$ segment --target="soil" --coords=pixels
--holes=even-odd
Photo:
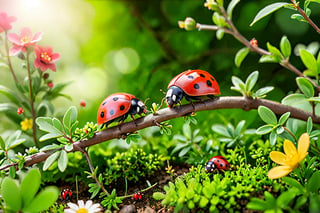
[[[134,197],[125,198],[122,203],[118,205],[120,211],[112,211],[114,212],[127,213],[134,212],[141,213],[146,212],[150,213],[159,212],[173,212],[173,209],[164,208],[161,204],[161,201],[157,201],[152,198],[153,193],[158,191],[163,193],[163,187],[171,181],[173,181],[168,173],[167,173],[165,169],[159,171],[153,176],[145,179],[141,179],[138,183],[128,183],[128,188],[127,195],[133,194],[142,190],[148,188],[147,181],[149,181],[151,185],[157,183],[157,185],[150,189],[146,191],[142,192],[141,200],[134,200]],[[84,183],[78,182],[79,194],[79,200],[90,200],[90,195],[88,192],[88,188]],[[72,196],[70,200],[63,200],[61,196],[60,197],[58,203],[65,203],[71,202],[76,203],[77,198],[76,197],[76,189],[70,189],[70,186],[65,184],[61,183],[59,188],[62,190],[65,189],[69,189],[73,192]],[[108,191],[111,192],[115,188],[118,196],[122,196],[125,195],[125,186],[124,182],[120,183],[117,183],[109,187]],[[175,171],[174,178],[188,172],[190,167],[187,165],[177,165],[173,167]],[[100,200],[96,200],[92,200],[96,203],[102,202]]]

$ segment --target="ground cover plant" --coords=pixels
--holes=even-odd
[[[0,209],[6,212],[137,212],[246,212],[251,211],[274,212],[319,212],[320,206],[320,161],[319,71],[320,58],[318,38],[320,33],[315,17],[319,14],[319,1],[313,0],[266,3],[262,1],[251,3],[238,0],[177,1],[163,0],[155,4],[136,1],[81,2],[96,12],[96,18],[92,39],[81,45],[80,64],[97,64],[82,81],[91,86],[87,89],[93,97],[85,101],[83,96],[73,102],[83,91],[69,88],[74,84],[65,72],[71,68],[66,55],[59,52],[59,43],[48,44],[45,33],[24,25],[19,30],[19,13],[11,15],[9,4],[3,6],[9,10],[0,11],[0,42],[1,76],[9,80],[0,82],[0,112],[3,117],[0,140]],[[102,36],[109,33],[110,37],[125,41],[122,46]],[[115,10],[108,17],[102,9],[110,6]],[[278,15],[278,26],[273,30],[273,17]],[[64,72],[66,77],[61,77],[62,82],[53,80]],[[117,26],[113,24],[120,19],[125,21]],[[109,19],[113,21],[109,28],[105,29]],[[244,14],[253,8],[248,19]],[[290,31],[282,22],[294,29]]]

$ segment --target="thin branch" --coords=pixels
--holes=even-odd
[[[306,121],[310,116],[313,122],[320,124],[320,116],[315,116],[311,113],[291,106],[287,106],[274,101],[263,99],[253,99],[244,97],[230,96],[225,97],[219,97],[212,100],[207,100],[200,102],[195,102],[192,104],[188,104],[172,108],[166,108],[159,110],[156,115],[150,114],[144,117],[139,118],[133,121],[122,124],[120,129],[118,126],[112,127],[100,132],[97,132],[93,138],[86,140],[82,140],[74,143],[74,148],[70,152],[81,151],[81,149],[113,139],[119,138],[127,133],[135,132],[135,131],[149,127],[154,126],[159,123],[176,118],[183,117],[193,112],[221,109],[232,109],[239,108],[247,111],[258,108],[260,106],[265,106],[271,109],[275,114],[281,115],[287,112],[291,112],[290,117]],[[40,152],[27,158],[24,167],[32,165],[46,160],[51,154],[58,150],[51,150],[47,152]],[[1,171],[8,166],[0,168]]]
[[[18,81],[13,69],[11,61],[9,54],[9,48],[7,35],[7,31],[5,31],[5,47],[8,60],[8,65],[12,76],[16,84],[18,84]]]
[[[309,18],[305,12],[299,5],[295,0],[291,0],[291,1],[294,5],[294,6],[304,18],[316,31],[319,35],[320,34],[320,30],[318,26]]]

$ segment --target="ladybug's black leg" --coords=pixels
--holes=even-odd
[[[136,119],[135,121],[134,115],[131,114],[132,119],[134,122],[137,127]]]
[[[195,111],[195,109],[192,99],[195,99],[193,97],[189,96],[185,96],[186,100],[190,102],[193,108],[193,111]]]

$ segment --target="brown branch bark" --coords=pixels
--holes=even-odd
[[[320,116],[315,116],[311,113],[294,107],[284,105],[278,102],[264,99],[254,99],[243,97],[232,96],[226,97],[219,97],[217,98],[180,106],[173,108],[166,108],[159,110],[156,115],[150,114],[146,116],[139,118],[133,121],[122,124],[119,128],[119,126],[112,127],[100,132],[96,133],[93,138],[86,140],[75,142],[73,150],[70,152],[79,151],[79,147],[81,149],[113,139],[118,138],[125,134],[149,127],[154,126],[158,123],[176,118],[181,117],[193,112],[221,109],[227,109],[238,108],[247,111],[258,108],[260,106],[265,106],[271,109],[275,114],[281,115],[287,112],[291,112],[290,117],[306,121],[310,116],[314,123],[320,123]],[[41,152],[31,156],[27,159],[24,166],[26,167],[47,160],[45,159],[57,150],[52,150],[45,152]],[[0,170],[8,168],[7,166],[0,168]]]

